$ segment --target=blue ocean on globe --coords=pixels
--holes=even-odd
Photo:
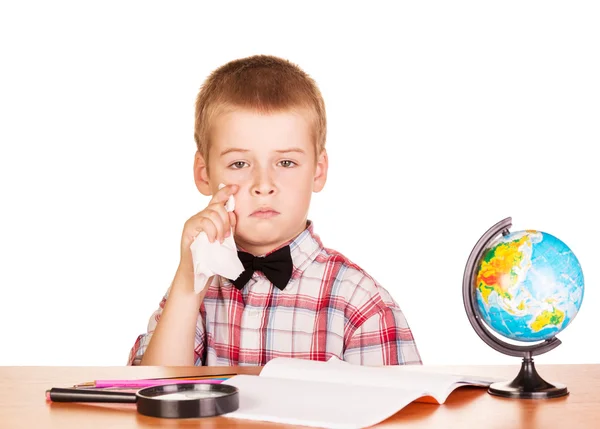
[[[491,329],[502,336],[518,341],[533,342],[551,338],[566,328],[572,321],[580,309],[584,294],[584,279],[580,263],[568,246],[553,235],[544,232],[532,230],[514,232],[496,239],[484,252],[476,270],[475,287],[478,313]]]

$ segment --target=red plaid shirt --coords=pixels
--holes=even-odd
[[[385,289],[359,267],[337,252],[323,247],[319,238],[313,231],[313,224],[309,221],[307,229],[289,243],[294,267],[293,275],[283,292],[272,285],[259,270],[240,291],[226,278],[215,276],[200,306],[195,337],[195,364],[212,366],[263,365],[275,357],[288,357],[324,361],[333,356],[352,363],[367,365],[421,364],[421,359],[410,329],[400,308]],[[150,320],[147,333],[139,336],[130,352],[128,364],[135,365],[141,360],[156,326],[168,295],[168,291]]]

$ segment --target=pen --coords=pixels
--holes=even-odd
[[[156,380],[170,380],[175,383],[179,380],[192,380],[215,379],[219,379],[224,380],[238,374],[215,374],[213,375],[189,376],[164,377],[145,379],[139,381],[148,382]],[[98,383],[104,384],[107,382],[113,382],[126,381],[124,380],[94,380],[96,381],[85,382],[73,385],[74,388],[87,387],[99,387]],[[128,381],[137,381],[135,380],[125,380]]]
[[[190,384],[194,383],[199,384],[221,384],[226,378],[213,378],[211,379],[179,379],[175,380],[171,379],[153,379],[125,380],[95,380],[92,385],[85,385],[86,387],[105,388],[141,388],[160,385],[175,384]],[[82,384],[74,386],[77,387],[84,387]]]

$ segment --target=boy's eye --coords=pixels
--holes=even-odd
[[[243,161],[237,161],[229,166],[235,169],[239,169],[244,168],[244,167],[247,163]]]
[[[296,163],[290,160],[284,160],[279,163],[284,167],[287,168],[297,165]]]

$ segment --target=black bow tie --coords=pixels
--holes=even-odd
[[[232,282],[237,289],[242,289],[251,277],[255,271],[261,271],[267,278],[270,282],[281,290],[285,288],[291,277],[293,269],[293,265],[289,245],[288,245],[264,257],[258,257],[246,252],[238,251],[238,256],[244,267],[244,271]]]

